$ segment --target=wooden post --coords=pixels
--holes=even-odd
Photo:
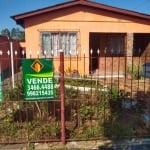
[[[61,140],[64,145],[66,141],[66,140],[65,137],[66,139],[65,135],[66,137],[65,132],[65,100],[64,95],[65,91],[64,86],[64,52],[62,51],[60,51],[60,75],[61,73],[60,80],[60,85],[61,99]]]

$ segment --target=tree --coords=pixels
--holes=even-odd
[[[24,40],[24,32],[22,30],[21,32],[19,28],[12,28],[11,33],[11,38],[13,39],[20,40]]]
[[[10,32],[8,28],[4,28],[6,29],[1,30],[1,35],[6,36],[10,38]]]
[[[11,33],[11,38],[13,39],[17,39],[17,38],[18,30],[17,32],[15,28],[12,28]]]
[[[10,30],[6,28],[2,30],[1,31],[1,35],[6,36],[12,39],[19,40],[24,40],[25,39],[25,35],[24,31],[20,31],[20,29],[18,28],[13,28]]]

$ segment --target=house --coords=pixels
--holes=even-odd
[[[14,70],[16,73],[19,69],[20,64],[21,66],[21,59],[20,59],[22,56],[21,51],[22,49],[20,45],[18,40],[14,40],[9,38],[5,36],[0,35],[0,65],[1,69],[2,77],[3,78],[7,77],[11,75],[11,64],[12,66],[11,62],[12,64],[11,57],[11,49],[13,52],[13,60]]]
[[[140,13],[132,11],[109,6],[91,1],[85,0],[74,0],[68,2],[24,13],[13,16],[12,17],[15,21],[25,29],[25,40],[26,38],[25,46],[27,51],[26,53],[27,57],[30,57],[30,50],[32,50],[32,57],[37,57],[37,49],[41,58],[45,55],[53,56],[53,58],[59,58],[59,50],[63,49],[65,56],[66,61],[70,56],[74,59],[77,59],[77,53],[78,55],[78,65],[79,63],[78,70],[80,74],[86,73],[87,75],[96,70],[99,72],[103,72],[105,70],[108,75],[112,67],[114,68],[114,73],[119,72],[123,74],[125,65],[131,62],[132,57],[138,57],[142,55],[150,42],[150,15]],[[65,61],[65,70],[70,66],[69,62]],[[77,64],[72,62],[71,70],[75,69]],[[58,70],[59,66],[58,62],[54,61],[55,68]],[[83,57],[84,55],[87,59],[85,64]],[[83,65],[85,65],[85,70],[83,70]],[[118,68],[118,63],[120,64]],[[128,56],[130,57],[123,57]]]

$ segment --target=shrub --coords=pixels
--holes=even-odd
[[[136,80],[136,79],[140,79],[141,77],[141,66],[135,63],[128,65],[126,71],[127,74],[130,74],[132,78]]]

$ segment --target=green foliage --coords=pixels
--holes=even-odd
[[[111,113],[115,115],[115,114],[118,115],[120,114],[122,107],[122,99],[124,98],[121,92],[116,88],[113,87],[109,90],[110,94],[110,103],[109,101],[110,105]]]
[[[130,136],[134,136],[135,134],[135,129],[129,125],[125,124],[122,124],[118,122],[117,122],[111,126],[110,127],[110,123],[105,123],[105,132],[106,130],[105,135],[111,137],[113,136],[116,137]]]
[[[82,120],[86,120],[90,119],[92,112],[91,106],[89,105],[81,104],[79,109],[79,113]]]
[[[13,136],[18,132],[19,128],[18,124],[16,123],[12,123],[6,120],[5,121],[1,121],[0,124],[0,134],[2,134],[4,136],[12,137]]]
[[[10,30],[7,28],[1,30],[1,35],[6,36],[9,38],[17,40],[24,40],[25,38],[25,32],[24,31],[20,31],[20,29],[18,28],[13,28]]]
[[[70,88],[65,88],[65,98],[68,99],[76,99],[77,98],[79,93],[81,92],[76,89]]]
[[[74,109],[72,112],[72,114],[74,118],[78,118],[80,120],[80,124],[83,125],[84,124],[86,120],[90,120],[90,119],[93,114],[93,109],[91,105],[89,104],[91,103],[85,102],[84,103],[78,102],[78,108],[79,106],[78,110]]]
[[[11,38],[17,40],[24,40],[25,39],[25,35],[24,31],[20,31],[20,29],[18,28],[12,28],[10,34]]]
[[[142,70],[141,66],[137,65],[139,64],[134,63],[127,66],[127,68],[126,73],[131,75],[132,78],[136,80],[140,79],[141,77],[141,70]]]
[[[95,137],[99,137],[103,135],[103,129],[99,126],[82,126],[74,130],[72,134],[71,135],[72,138],[83,139],[87,139],[93,137],[94,138]]]
[[[18,84],[18,86],[17,84],[15,88],[12,88],[11,86],[7,88],[4,90],[3,91],[3,97],[4,101],[20,100],[24,99],[23,98],[23,88],[22,84]]]
[[[136,123],[131,122],[130,124],[123,124],[122,120],[123,116],[122,99],[125,99],[127,97],[127,93],[123,93],[119,91],[119,89],[112,85],[104,90],[99,82],[87,80],[82,79],[80,80],[72,80],[68,79],[65,83],[75,86],[79,86],[96,87],[90,91],[81,91],[77,88],[65,88],[65,105],[67,118],[66,123],[72,123],[73,119],[73,127],[67,127],[67,132],[68,138],[73,138],[84,139],[103,136],[113,136],[117,137],[126,136],[131,136],[135,135],[135,131],[138,126],[142,127],[143,125],[137,120],[133,121]],[[0,113],[3,114],[4,108],[7,113],[1,120],[0,123],[0,136],[4,136],[18,138],[20,137],[22,131],[27,134],[22,135],[24,139],[32,140],[36,140],[38,139],[42,140],[45,138],[49,139],[60,138],[60,134],[61,133],[59,116],[57,119],[57,108],[61,109],[60,108],[60,101],[56,103],[56,102],[52,103],[55,105],[48,105],[51,103],[47,102],[40,101],[36,103],[32,102],[24,103],[26,102],[16,102],[16,103],[20,110],[24,108],[27,115],[27,108],[32,107],[34,111],[34,117],[32,121],[28,121],[26,120],[23,122],[18,121],[14,122],[13,117],[17,109],[13,106],[11,104],[10,100],[18,100],[23,99],[23,87],[21,84],[12,89],[11,87],[6,89],[4,92],[5,106],[1,105],[1,109]],[[132,113],[137,113],[140,117],[139,113],[143,113],[143,102],[139,102],[136,108],[132,109]],[[60,99],[60,88],[56,88],[57,101]],[[11,106],[11,111],[7,112],[10,106]],[[43,118],[38,116],[40,113]]]
[[[60,123],[58,122],[54,122],[52,123],[48,123],[50,124],[44,123],[46,124],[42,124],[39,126],[35,126],[34,129],[30,128],[28,129],[30,129],[29,132],[29,138],[32,139],[42,139],[44,137],[48,137],[46,138],[50,137],[53,138],[60,137],[60,131],[61,131],[60,127]]]
[[[6,29],[1,30],[1,35],[6,36],[6,37],[10,38],[10,32],[8,28],[4,28]]]
[[[80,96],[81,98],[81,92],[77,89],[75,89],[72,87],[69,88],[65,87],[65,99],[67,104],[70,100],[79,98]],[[60,99],[60,88],[57,88],[55,89],[56,95],[55,99]]]
[[[80,87],[88,87],[92,88],[90,87],[95,88],[93,87],[97,88],[97,86],[101,86],[99,82],[97,84],[97,80],[91,80],[91,78],[76,78],[78,79],[74,78],[68,79],[70,78],[66,79],[65,80],[65,84],[68,85]]]
[[[37,122],[30,123],[32,122],[28,122],[22,123],[21,129],[18,123],[16,122],[12,123],[12,122],[5,121],[1,121],[0,124],[0,136],[2,136],[6,138],[8,138],[6,137],[13,138],[14,136],[14,140],[18,138],[19,138],[20,135],[22,135],[22,131],[24,131],[24,132],[29,134],[29,136],[27,137],[25,133],[24,135],[24,139],[30,137],[29,138],[30,140],[41,139],[43,139],[43,137],[47,137],[48,139],[48,137],[55,138],[60,137],[60,123],[56,122],[48,124],[44,123],[39,126],[35,123]]]

